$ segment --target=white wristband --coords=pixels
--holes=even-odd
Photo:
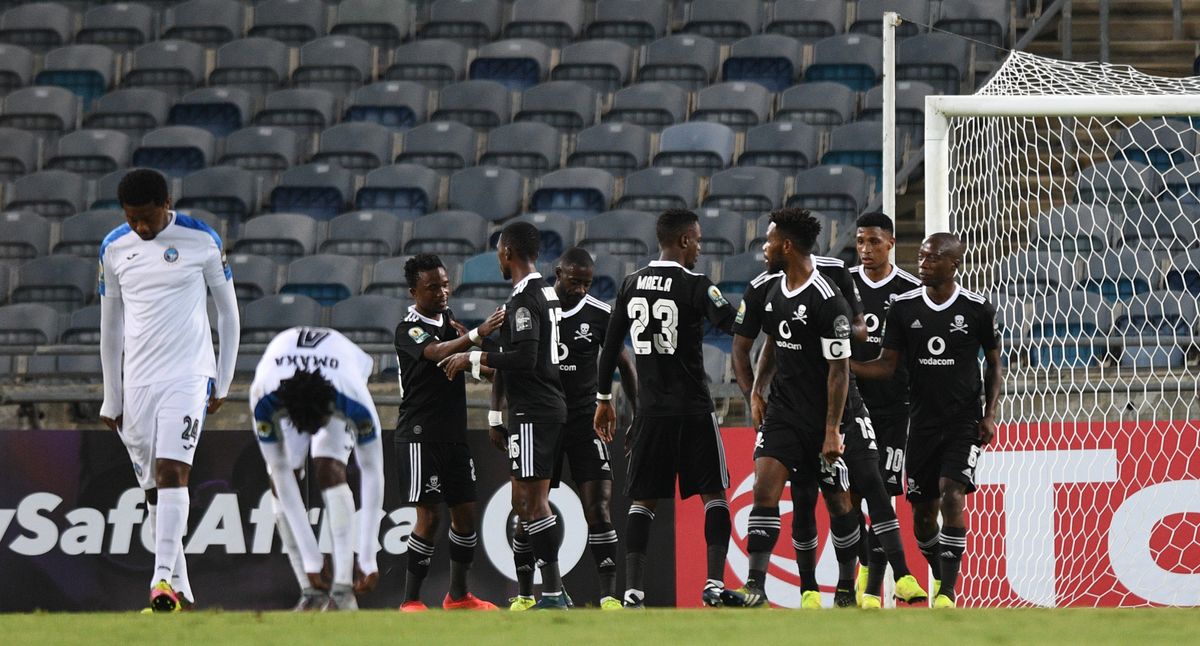
[[[488,413],[488,423],[489,427],[503,426],[503,411],[491,410]]]
[[[612,393],[605,394],[597,393],[595,398],[600,401],[607,401],[612,400]]]
[[[478,328],[472,328],[468,333],[468,338],[474,345],[479,346],[483,346],[483,338],[480,334]]]
[[[481,367],[482,352],[477,350],[470,352],[469,357],[471,368],[471,376],[477,380],[481,379],[481,375],[480,371]]]

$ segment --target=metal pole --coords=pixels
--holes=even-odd
[[[882,211],[894,221],[896,217],[896,160],[897,156],[896,127],[896,58],[895,54],[896,28],[902,22],[897,12],[885,12],[883,16],[883,49],[882,56],[883,68],[882,91],[883,96],[882,125]],[[895,251],[893,247],[891,261],[894,262]]]
[[[1172,38],[1175,40],[1183,40],[1182,11],[1182,0],[1173,0],[1172,7],[1173,34]]]
[[[1099,4],[1100,20],[1100,58],[1102,63],[1108,63],[1110,59],[1109,44],[1109,0],[1100,0]]]
[[[925,235],[950,231],[949,200],[949,122],[947,116],[934,101],[935,96],[926,97],[925,110]]]
[[[1062,10],[1061,34],[1062,52],[1064,60],[1070,60],[1072,57],[1072,36],[1071,32],[1072,12],[1072,4],[1071,0],[1066,0]]]

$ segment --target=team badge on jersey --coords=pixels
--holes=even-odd
[[[746,310],[746,306],[743,300],[739,305],[739,306],[735,321],[738,324],[743,324]]]
[[[430,336],[426,330],[418,326],[413,326],[408,332],[409,335],[415,343],[421,343],[428,339]]]
[[[793,315],[792,319],[800,322],[803,324],[807,325],[807,306],[804,304],[799,304]]]
[[[719,307],[726,306],[728,302],[717,286],[711,285],[708,289],[708,296],[715,305]]]
[[[950,328],[950,333],[959,332],[968,334],[967,324],[963,315],[955,315],[954,320]]]
[[[520,307],[517,311],[515,317],[515,331],[529,331],[532,327],[532,315],[528,308],[524,307]]]
[[[173,246],[166,249],[163,255],[164,260],[168,263],[175,263],[179,258],[179,253],[177,249]]]

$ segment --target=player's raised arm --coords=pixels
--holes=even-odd
[[[118,280],[109,263],[105,262],[106,249],[102,247],[100,258],[100,273],[98,291],[101,298],[101,332],[100,347],[104,397],[100,412],[101,421],[111,430],[119,430],[122,424],[123,410],[123,380],[122,359],[124,347],[124,310]]]

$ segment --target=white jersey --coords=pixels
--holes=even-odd
[[[202,221],[171,211],[168,225],[152,240],[143,240],[126,224],[116,228],[105,238],[100,247],[99,293],[101,297],[122,299],[124,315],[124,383],[126,387],[144,386],[194,376],[216,377],[216,363],[207,309],[207,286],[217,286],[233,277],[225,261],[220,237]]]
[[[334,416],[343,420],[356,434],[357,443],[361,444],[381,436],[381,425],[367,385],[374,366],[373,360],[354,343],[335,330],[315,327],[294,327],[280,333],[271,341],[258,364],[249,394],[257,434],[260,442],[278,442],[280,437],[280,420],[288,414],[276,394],[281,382],[294,374],[297,369],[318,370],[330,382],[337,392]]]

